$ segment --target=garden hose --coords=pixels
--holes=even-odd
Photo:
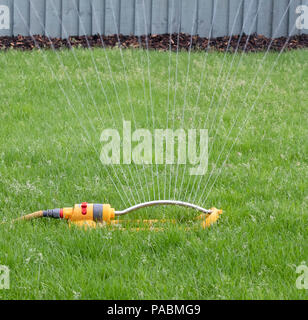
[[[58,219],[66,219],[68,222],[81,227],[93,227],[109,225],[113,226],[117,225],[121,226],[121,223],[132,221],[136,223],[141,223],[151,225],[158,222],[163,223],[170,222],[175,224],[175,220],[166,219],[138,220],[120,220],[116,218],[140,209],[153,206],[166,205],[170,205],[181,206],[194,209],[202,213],[195,219],[201,222],[201,226],[204,228],[208,227],[217,221],[222,211],[215,208],[209,210],[193,204],[185,202],[172,200],[157,200],[138,204],[118,212],[108,204],[93,204],[85,202],[77,204],[73,207],[65,208],[61,208],[39,211],[23,216],[13,221],[26,220],[30,220],[38,218],[46,217]],[[136,228],[136,230],[141,230],[140,228]]]

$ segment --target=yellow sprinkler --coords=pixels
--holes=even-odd
[[[24,220],[28,220],[45,217],[68,220],[69,224],[73,224],[82,227],[96,228],[98,226],[120,226],[121,230],[126,229],[121,227],[123,223],[131,221],[151,225],[158,222],[164,223],[169,222],[175,223],[175,220],[120,220],[119,217],[140,209],[153,206],[166,205],[170,205],[181,206],[194,209],[202,213],[194,219],[199,221],[204,229],[210,226],[217,221],[222,213],[222,211],[215,208],[205,209],[199,206],[186,202],[171,200],[157,200],[138,204],[121,211],[116,211],[108,204],[93,204],[85,202],[81,203],[69,208],[60,208],[35,212],[24,216],[13,221]],[[135,230],[141,230],[141,228],[135,228]]]

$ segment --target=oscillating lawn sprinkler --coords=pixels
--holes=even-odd
[[[70,224],[73,224],[82,227],[88,227],[95,228],[98,226],[115,225],[119,225],[124,222],[131,221],[129,220],[120,220],[115,218],[117,218],[139,209],[153,206],[166,205],[170,205],[181,206],[194,209],[202,213],[194,219],[199,221],[204,229],[210,226],[217,221],[222,212],[214,207],[208,210],[193,204],[185,202],[172,200],[158,200],[142,203],[136,205],[121,211],[116,211],[108,204],[92,204],[85,202],[78,204],[70,208],[60,208],[35,212],[24,216],[15,220],[28,220],[45,217],[68,220]],[[176,222],[173,220],[133,220],[133,221],[151,225],[157,222]]]

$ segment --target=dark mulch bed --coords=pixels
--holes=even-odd
[[[161,35],[153,35],[137,37],[138,36],[126,36],[120,35],[102,36],[98,35],[90,36],[75,36],[68,39],[52,38],[37,35],[32,38],[31,36],[0,37],[0,50],[14,49],[27,50],[31,50],[36,48],[52,48],[52,44],[55,49],[75,47],[102,47],[102,45],[109,47],[122,46],[122,48],[146,48],[166,51],[170,49],[170,34],[165,34]],[[238,45],[238,51],[244,50],[250,52],[255,52],[267,50],[272,40],[261,35],[251,35],[233,36],[228,49],[229,36],[210,39],[184,34],[171,34],[171,49],[176,52],[178,44],[179,49],[189,50],[190,46],[192,50],[202,50],[209,49],[223,52],[227,50],[234,53]],[[286,46],[285,50],[304,48],[308,48],[308,35],[300,35],[290,37]],[[270,50],[276,51],[280,51],[286,42],[287,38],[283,37],[273,40]]]

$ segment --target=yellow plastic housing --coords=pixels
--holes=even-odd
[[[72,221],[94,221],[95,219],[94,220],[93,208],[94,204],[87,203],[86,205],[86,209],[82,210],[82,204],[77,204],[72,208],[63,208],[63,218]],[[114,208],[111,208],[110,204],[103,204],[102,208],[102,220],[108,223],[115,218],[115,212]]]
[[[115,219],[115,212],[114,208],[111,208],[110,204],[103,204],[103,221],[108,222],[106,223],[110,223],[110,221]]]

